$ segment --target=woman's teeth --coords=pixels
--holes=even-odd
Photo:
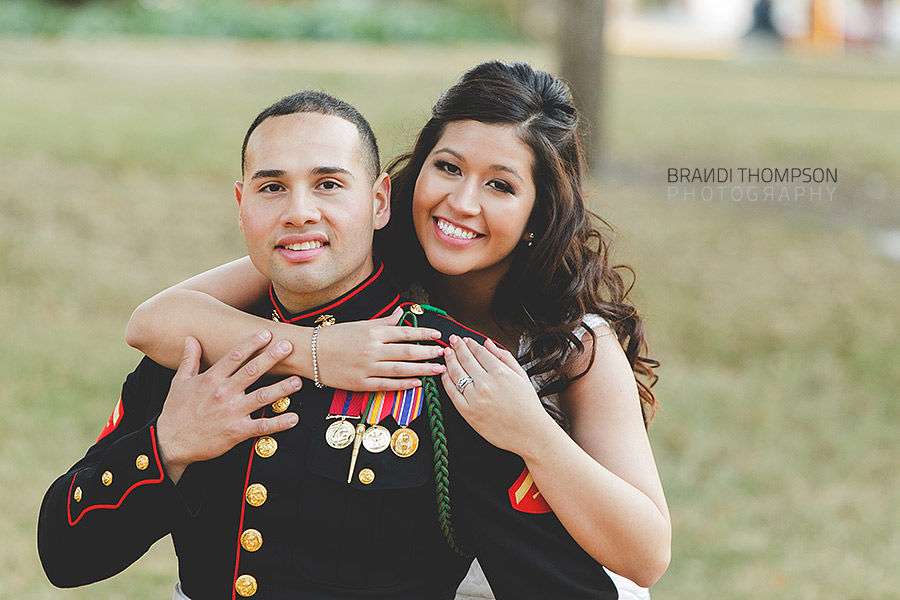
[[[461,229],[461,228],[454,226],[447,222],[441,219],[437,219],[437,224],[440,230],[447,235],[454,238],[466,240],[475,238],[477,234],[473,232]]]

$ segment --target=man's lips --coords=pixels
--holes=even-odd
[[[306,251],[322,247],[327,244],[319,240],[298,242],[287,244],[281,244],[275,247],[295,251]]]
[[[301,262],[310,260],[321,254],[329,244],[322,236],[295,236],[293,237],[287,237],[279,241],[275,246],[275,250],[282,256],[289,261],[294,262]]]

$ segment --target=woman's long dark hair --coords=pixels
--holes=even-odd
[[[594,340],[589,366],[582,372],[570,377],[569,368],[585,347],[575,332],[589,312],[605,317],[621,343],[637,381],[646,424],[650,422],[659,405],[650,387],[657,381],[653,370],[659,363],[648,357],[642,319],[627,298],[631,288],[620,273],[627,270],[633,283],[633,271],[626,265],[608,265],[609,243],[592,222],[584,203],[583,186],[584,160],[577,133],[578,117],[568,86],[559,79],[526,64],[491,61],[472,68],[438,99],[411,152],[396,158],[387,169],[392,178],[392,217],[389,226],[376,233],[376,249],[401,283],[416,279],[428,288],[435,275],[415,234],[412,218],[412,199],[418,174],[449,123],[466,120],[515,126],[519,137],[534,153],[533,177],[537,195],[527,231],[534,232],[533,245],[519,244],[511,267],[498,286],[492,305],[492,316],[500,328],[522,328],[534,339],[528,356],[519,358],[527,362],[536,361],[527,372],[544,382],[538,394],[542,397],[562,390],[587,372],[595,359],[596,336],[590,327],[586,328]],[[550,413],[564,425],[567,418],[558,407],[545,403]]]

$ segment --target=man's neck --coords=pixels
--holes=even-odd
[[[272,282],[273,290],[278,301],[287,311],[293,314],[302,313],[323,305],[336,299],[351,291],[372,275],[374,269],[371,265],[366,269],[360,271],[340,282],[319,290],[300,292],[287,288],[274,281]]]

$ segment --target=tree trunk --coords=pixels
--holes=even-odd
[[[581,118],[581,137],[589,167],[597,170],[601,162],[603,123],[601,108],[602,88],[604,68],[603,30],[606,0],[561,0],[562,10],[558,39],[561,60],[560,71],[563,78],[568,82]]]

